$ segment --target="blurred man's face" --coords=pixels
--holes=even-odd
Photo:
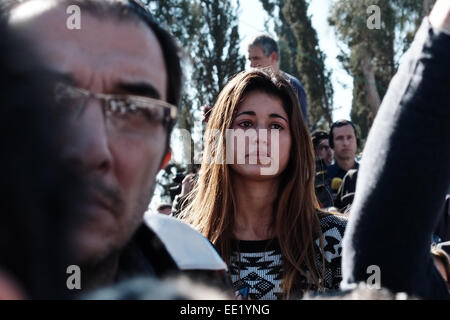
[[[328,139],[324,139],[319,142],[319,143],[316,148],[316,156],[319,158],[324,160],[327,166],[332,164],[334,153],[332,149],[330,148]]]
[[[250,67],[255,68],[269,67],[273,67],[277,62],[274,58],[273,55],[265,56],[263,49],[259,46],[249,46],[248,49],[248,59],[250,62]]]
[[[337,127],[333,129],[333,137],[335,159],[339,160],[354,159],[356,154],[357,148],[357,143],[355,134],[352,125],[346,125],[341,127]]]
[[[133,132],[113,130],[110,120],[106,119],[99,100],[91,98],[86,101],[83,111],[75,118],[68,129],[68,139],[64,149],[64,157],[69,161],[81,167],[89,184],[88,197],[81,205],[86,216],[84,226],[76,237],[82,253],[82,259],[88,262],[99,261],[120,251],[128,241],[142,220],[143,214],[147,208],[153,193],[155,178],[161,166],[166,150],[166,130],[162,123],[153,123],[147,136],[137,135]],[[67,15],[64,7],[53,6],[33,15],[28,15],[25,7],[41,2],[36,0],[28,2],[16,9],[12,17],[12,24],[25,31],[36,44],[51,69],[67,76],[73,80],[74,86],[96,93],[119,94],[130,94],[166,100],[167,78],[162,50],[153,32],[141,22],[120,21],[95,17],[87,13],[81,12],[81,30],[70,30],[66,28]]]

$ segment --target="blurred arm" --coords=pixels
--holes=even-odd
[[[371,265],[378,265],[381,271],[381,286],[396,292],[404,292],[427,299],[450,298],[445,284],[434,266],[430,253],[430,240],[450,179],[450,35],[440,31],[450,31],[450,1],[438,1],[429,20],[425,19],[388,90],[370,132],[364,153],[357,183],[355,199],[344,239],[342,288],[348,288],[361,281],[365,282],[371,274],[366,269]]]

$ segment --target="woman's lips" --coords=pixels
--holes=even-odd
[[[271,158],[270,154],[266,155],[253,154],[249,154],[245,156],[247,157],[245,158],[254,159],[260,164],[268,164],[271,162]]]

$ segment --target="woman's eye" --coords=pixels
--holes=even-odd
[[[281,130],[284,128],[279,124],[275,123],[270,126],[271,129]]]
[[[248,128],[253,124],[249,121],[242,121],[244,122],[240,122],[239,125],[240,127],[247,128]]]

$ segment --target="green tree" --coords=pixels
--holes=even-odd
[[[219,93],[231,76],[244,69],[245,65],[245,57],[239,54],[240,40],[238,29],[237,13],[239,6],[239,1],[235,7],[230,0],[223,1],[207,0],[169,0],[165,1],[147,1],[148,5],[152,12],[162,24],[166,26],[179,42],[183,49],[185,61],[184,68],[187,86],[185,95],[183,99],[181,115],[187,119],[179,118],[179,125],[191,126],[195,120],[199,120],[196,111],[205,104],[213,104]]]
[[[296,61],[298,70],[300,70],[300,78],[305,88],[308,97],[310,121],[313,128],[324,127],[332,122],[333,100],[333,89],[330,78],[332,73],[327,70],[324,63],[326,58],[325,54],[320,50],[316,30],[313,28],[310,17],[307,15],[308,5],[305,0],[287,0],[282,10],[283,13],[289,23],[297,41],[297,52]]]
[[[352,120],[359,126],[363,140],[366,136],[376,114],[389,82],[395,71],[394,59],[395,21],[394,9],[389,1],[379,0],[362,0],[358,1],[346,0],[339,0],[334,4],[329,21],[331,25],[335,26],[339,37],[350,49],[350,55],[343,52],[339,58],[349,74],[353,76],[353,98],[351,116]],[[380,28],[368,29],[368,19],[370,15],[366,12],[371,5],[376,5],[380,10]]]
[[[202,20],[200,6],[198,1],[184,0],[176,0],[154,1],[146,1],[147,5],[157,21],[162,25],[172,34],[178,43],[183,61],[184,74],[185,74],[191,60],[192,52],[197,42],[199,31],[202,27],[204,23]],[[186,84],[184,90],[181,100],[177,123],[177,127],[188,131],[192,137],[194,133],[195,121],[196,121],[195,108],[192,103],[192,88]],[[194,150],[192,141],[184,141],[183,150],[191,150],[190,161],[183,167],[180,165],[174,168],[191,169]],[[168,178],[173,170],[172,168],[165,172]],[[185,84],[188,82],[185,75]]]
[[[213,105],[220,91],[225,85],[231,76],[244,69],[245,65],[245,57],[239,54],[240,40],[238,29],[237,12],[239,4],[233,5],[231,0],[220,1],[212,0],[167,0],[163,1],[147,1],[147,6],[161,24],[177,39],[182,50],[183,64],[183,69],[185,76],[185,86],[178,118],[178,128],[188,130],[193,138],[200,135],[195,124],[200,122],[201,114],[200,110],[203,105],[208,104]],[[161,194],[167,196],[173,179],[177,174],[192,171],[194,160],[194,141],[186,141],[183,146],[184,152],[191,150],[190,161],[185,160],[188,164],[171,163],[159,180],[159,184],[162,189]]]
[[[389,83],[396,71],[400,58],[410,45],[414,34],[419,26],[423,16],[428,13],[434,1],[430,0],[394,0],[390,1],[384,0],[337,0],[333,6],[329,18],[330,25],[334,26],[339,38],[348,46],[349,52],[342,51],[338,58],[346,70],[353,78],[353,96],[351,118],[358,125],[363,141],[366,138],[375,116],[388,87]],[[367,9],[375,4],[379,10],[379,28],[368,28],[368,21],[375,12]]]
[[[300,79],[305,88],[308,104],[308,112],[312,130],[319,128],[327,128],[328,124],[332,122],[333,100],[333,89],[331,81],[331,72],[326,69],[324,62],[326,57],[319,47],[317,34],[312,25],[310,17],[307,15],[308,3],[304,0],[260,0],[264,8],[272,17],[278,11],[278,19],[275,20],[275,32],[277,33],[280,50],[280,69],[293,75]]]
[[[195,99],[198,107],[206,104],[213,105],[219,93],[231,77],[245,68],[245,57],[239,53],[240,41],[238,27],[237,12],[238,8],[233,6],[230,0],[221,1],[211,0],[199,0],[200,10],[203,23],[197,38],[197,42],[192,52],[193,73],[192,78],[192,84],[195,89]]]

